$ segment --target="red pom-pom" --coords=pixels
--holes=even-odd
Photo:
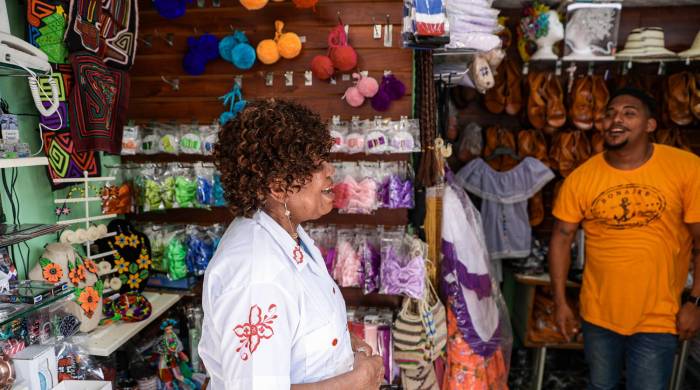
[[[326,80],[332,77],[334,73],[334,68],[333,63],[329,57],[322,55],[317,55],[312,59],[311,64],[311,69],[314,76],[321,80]]]
[[[357,63],[357,54],[353,48],[349,46],[339,46],[331,49],[330,57],[332,61],[334,66],[339,70],[343,72],[351,71],[356,67]]]

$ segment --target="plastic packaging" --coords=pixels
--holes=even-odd
[[[379,237],[382,232],[374,229],[363,229],[359,235],[360,256],[363,267],[363,290],[364,294],[370,294],[378,291],[380,283],[380,268],[381,258]]]
[[[202,142],[202,154],[207,155],[212,155],[213,153],[214,146],[218,141],[218,132],[220,131],[220,127],[217,122],[213,124],[208,126],[199,126],[200,135]]]
[[[360,287],[362,282],[362,263],[358,249],[359,249],[355,235],[355,231],[351,229],[338,229],[338,235],[336,249],[337,256],[335,266],[333,270],[333,277],[341,287]]]
[[[179,130],[179,149],[181,153],[186,154],[202,154],[203,144],[200,131],[199,126],[195,125],[180,125]]]
[[[158,147],[158,151],[162,153],[173,154],[178,154],[180,150],[179,149],[179,129],[175,126],[162,124],[159,129],[158,135],[159,135]]]
[[[206,207],[212,205],[213,201],[213,191],[214,169],[213,167],[204,166],[203,164],[199,164],[194,167],[196,178],[196,204],[200,207]]]
[[[380,293],[391,295],[403,295],[417,299],[422,298],[424,293],[426,276],[425,261],[424,255],[420,251],[416,251],[414,239],[406,235],[402,232],[388,232],[381,238],[381,261],[380,276],[381,284]]]
[[[139,150],[141,154],[151,155],[152,154],[158,153],[158,149],[159,137],[156,125],[153,123],[148,126],[144,127],[140,133]]]
[[[348,132],[348,122],[339,122],[337,123],[333,123],[329,126],[329,130],[331,137],[333,140],[333,145],[331,148],[331,153],[340,153],[347,152],[346,139]]]
[[[123,134],[122,139],[122,144],[121,155],[134,155],[140,150],[139,126],[124,126]]]

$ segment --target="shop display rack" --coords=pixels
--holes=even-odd
[[[62,302],[67,301],[73,297],[73,289],[69,288],[58,293],[48,298],[44,298],[41,302],[34,304],[12,303],[6,303],[0,304],[0,328],[2,328],[16,320],[24,318],[33,313]]]
[[[0,169],[12,168],[21,167],[40,166],[44,166],[48,165],[48,159],[45,157],[27,157],[25,158],[12,158],[0,159]]]
[[[65,228],[65,226],[59,225],[33,224],[21,225],[16,225],[0,224],[0,247],[4,247],[12,245],[35,238],[41,236],[61,231]]]
[[[151,315],[145,320],[137,322],[118,322],[98,328],[86,336],[86,340],[81,345],[90,355],[97,356],[108,356],[129,340],[135,335],[157,319],[183,297],[178,294],[162,293],[146,292],[142,293],[151,304],[152,308]]]

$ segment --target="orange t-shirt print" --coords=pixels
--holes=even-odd
[[[642,166],[633,170],[621,170],[611,167],[600,154],[593,157],[570,175],[565,181],[556,200],[553,215],[563,221],[582,224],[586,237],[586,257],[581,298],[581,315],[586,321],[625,335],[642,332],[661,333],[676,333],[676,315],[680,306],[680,297],[687,278],[692,240],[686,224],[700,222],[700,157],[668,146],[655,144],[653,156]]]

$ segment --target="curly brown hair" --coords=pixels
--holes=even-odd
[[[304,106],[294,102],[276,99],[249,101],[244,109],[232,120],[223,125],[219,135],[219,140],[214,149],[215,165],[221,173],[221,181],[225,197],[229,204],[229,208],[235,217],[243,216],[250,217],[262,207],[273,183],[279,185],[283,191],[297,191],[311,179],[313,173],[319,169],[323,161],[327,161],[333,141],[325,124],[321,121],[320,116]]]

